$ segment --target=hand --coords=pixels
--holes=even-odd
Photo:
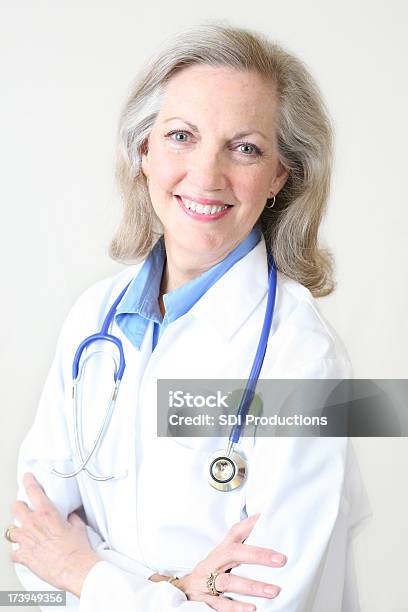
[[[57,588],[68,591],[79,597],[86,576],[94,565],[102,559],[91,548],[87,535],[85,523],[74,512],[69,515],[68,520],[63,519],[54,505],[41,488],[33,474],[25,473],[23,481],[26,491],[34,509],[32,510],[22,501],[16,501],[12,508],[12,514],[21,523],[21,527],[13,527],[11,531],[11,537],[13,541],[19,543],[19,548],[11,552],[11,559],[15,562],[25,565],[39,577]]]
[[[257,564],[275,567],[282,567],[286,562],[285,556],[270,549],[248,545],[243,543],[252,530],[260,514],[258,514],[241,521],[232,526],[221,543],[211,551],[209,555],[194,568],[193,572],[172,583],[184,592],[189,600],[201,601],[220,612],[249,612],[257,609],[252,605],[209,594],[207,587],[207,579],[211,572],[218,572],[215,582],[215,588],[219,591],[225,591],[273,599],[281,592],[279,587],[262,582],[248,579],[226,573],[230,569],[238,566],[242,563]]]

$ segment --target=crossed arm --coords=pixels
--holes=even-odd
[[[13,514],[21,526],[11,528],[11,539],[19,546],[10,554],[13,561],[24,565],[42,579],[58,589],[65,590],[80,598],[84,581],[94,566],[103,559],[90,545],[85,524],[74,511],[65,520],[44,492],[32,473],[25,473],[23,483],[32,506],[32,510],[24,501],[16,501],[12,508]],[[253,605],[211,595],[208,590],[207,579],[211,572],[217,569],[215,584],[217,591],[227,591],[273,599],[279,594],[280,588],[274,585],[229,574],[229,570],[243,563],[261,564],[272,567],[282,567],[286,562],[285,556],[270,549],[243,544],[260,515],[253,515],[232,527],[224,539],[191,573],[178,579],[173,584],[184,593],[188,600],[202,602],[220,612],[249,612],[256,609]],[[168,577],[154,573],[149,579],[153,582],[167,581]]]
[[[118,552],[110,550],[97,534],[72,513],[81,506],[80,492],[74,478],[58,482],[45,471],[36,468],[43,458],[58,457],[62,462],[69,454],[68,432],[63,428],[64,388],[62,355],[65,351],[62,342],[45,386],[36,419],[20,451],[19,482],[24,472],[35,472],[41,480],[43,491],[34,478],[24,477],[25,495],[22,489],[12,513],[21,524],[20,530],[12,529],[12,540],[18,540],[19,550],[13,551],[13,560],[20,564],[17,572],[26,588],[62,588],[73,594],[71,610],[83,612],[100,612],[119,607],[124,612],[142,609],[146,612],[204,612],[210,608],[225,612],[239,612],[257,607],[284,612],[291,612],[305,608],[318,589],[323,570],[338,575],[334,587],[325,595],[326,609],[337,609],[345,578],[341,576],[343,552],[338,554],[339,543],[346,542],[348,523],[347,513],[341,501],[347,451],[346,439],[276,439],[271,445],[265,437],[258,440],[251,465],[251,475],[246,485],[246,510],[251,517],[232,527],[219,545],[186,576],[174,584],[167,583],[167,577],[160,576]],[[293,377],[334,378],[342,375],[342,370],[329,360],[324,366],[320,361]],[[214,570],[219,572],[214,586],[234,600],[208,594],[206,579]],[[288,562],[280,566],[272,557],[272,547],[288,556]],[[49,569],[37,565],[51,550],[51,544],[55,547]],[[283,590],[277,597],[264,591],[265,586],[275,586],[275,580]],[[97,547],[89,543],[88,536],[97,539]],[[330,538],[336,525],[337,541]],[[119,591],[124,594],[118,606],[117,595]],[[261,515],[257,520],[252,517],[260,511]],[[61,538],[70,543],[62,545]]]

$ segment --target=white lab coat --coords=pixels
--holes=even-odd
[[[74,479],[60,479],[49,473],[46,466],[52,464],[64,471],[73,470],[72,451],[71,365],[75,349],[83,338],[98,331],[109,307],[126,283],[136,275],[141,265],[132,266],[86,290],[73,307],[60,334],[55,359],[46,382],[34,424],[22,444],[18,463],[19,499],[26,499],[20,480],[24,472],[32,470],[64,517],[83,504],[92,543],[104,559],[94,566],[86,578],[80,599],[68,594],[68,609],[83,612],[131,612],[202,612],[210,608],[204,603],[188,601],[181,591],[166,582],[156,583],[146,580],[154,573],[185,575],[219,543],[233,523],[247,515],[262,512],[247,542],[272,548],[287,555],[289,561],[282,569],[243,564],[232,573],[280,585],[283,590],[275,600],[230,594],[234,598],[256,603],[257,609],[285,612],[354,612],[359,609],[354,589],[349,537],[354,528],[368,513],[367,501],[350,445],[345,438],[244,438],[241,444],[248,458],[249,474],[245,486],[228,493],[218,492],[207,484],[206,464],[209,454],[220,447],[220,440],[209,438],[160,439],[156,435],[156,380],[162,378],[248,378],[264,315],[268,285],[266,250],[263,238],[257,246],[225,273],[187,313],[169,325],[151,353],[153,323],[148,326],[140,351],[136,350],[115,323],[110,330],[123,341],[127,365],[110,429],[93,465],[99,472],[120,474],[127,470],[129,476],[106,482],[95,482],[82,473]],[[350,365],[344,347],[320,314],[309,291],[278,272],[277,298],[270,338],[260,378],[350,378]],[[84,430],[85,443],[89,446],[101,422],[112,385],[112,365],[109,342],[104,344],[104,352],[95,354],[87,363],[83,384]],[[51,588],[21,565],[15,567],[25,588]]]

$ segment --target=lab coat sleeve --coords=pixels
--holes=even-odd
[[[352,497],[356,492],[345,486],[349,471],[354,468],[347,438],[258,438],[251,460],[245,502],[247,515],[262,513],[245,543],[274,549],[287,555],[287,564],[281,568],[244,564],[232,570],[233,574],[278,585],[283,589],[274,600],[225,592],[224,596],[254,604],[257,610],[288,612],[338,612],[345,610],[343,593],[350,560],[348,534],[362,515],[352,509]],[[193,612],[210,609],[206,604],[186,600],[182,593],[167,583],[148,584],[106,562],[101,562],[94,566],[85,580],[80,600],[80,612],[107,612],[116,606],[125,612],[129,610]],[[348,359],[320,359],[289,373],[294,378],[347,378],[351,375]],[[356,478],[352,487],[358,491],[359,482]],[[350,606],[350,612],[359,609]]]
[[[339,612],[342,608],[343,590],[345,585],[349,535],[350,528],[355,525],[359,513],[352,511],[353,499],[347,499],[345,483],[354,467],[349,455],[349,443],[347,438],[281,437],[271,438],[261,437],[256,440],[249,466],[245,503],[248,516],[261,512],[260,517],[245,543],[273,549],[287,556],[287,563],[281,568],[244,564],[232,570],[232,574],[280,586],[282,590],[274,600],[227,593],[233,599],[255,604],[258,610],[269,610],[278,612]],[[291,378],[346,378],[350,372],[347,360],[325,359],[291,373]]]
[[[70,375],[66,354],[71,355],[72,351],[70,336],[72,328],[71,321],[76,315],[77,306],[73,307],[63,327],[57,343],[56,354],[43,389],[34,422],[23,441],[18,455],[18,488],[17,499],[25,502],[31,507],[21,480],[25,472],[32,472],[40,483],[46,494],[56,506],[62,516],[66,518],[68,514],[82,506],[82,502],[78,486],[75,478],[59,478],[50,473],[49,466],[53,465],[58,470],[65,472],[73,470],[72,455],[64,414],[65,381]],[[87,530],[91,545],[104,560],[137,576],[141,580],[146,581],[155,572],[130,558],[110,549],[95,530],[88,526]],[[21,564],[16,563],[15,568],[18,578],[26,590],[52,590],[56,588],[45,582]],[[79,601],[77,597],[67,593],[67,610],[78,610]],[[49,611],[50,607],[43,608]],[[17,544],[12,548],[18,548]]]
[[[186,597],[182,591],[165,581],[157,583],[145,580],[135,575],[122,570],[110,563],[103,561],[98,563],[92,568],[84,582],[80,598],[79,612],[110,612],[118,608],[122,612],[133,612],[137,611],[150,612],[206,612],[212,609],[204,603],[192,601],[188,601]]]

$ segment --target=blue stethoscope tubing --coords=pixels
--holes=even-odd
[[[64,478],[72,478],[84,470],[93,480],[104,481],[123,477],[127,474],[105,476],[93,473],[88,467],[89,462],[100,446],[110,423],[115,405],[120,385],[126,365],[122,343],[119,338],[109,333],[109,329],[118,306],[130,284],[131,280],[119,294],[111,306],[98,333],[90,335],[81,342],[77,349],[73,360],[72,371],[72,389],[74,432],[76,451],[80,460],[78,468],[69,473],[63,473],[51,467],[51,471],[54,475]],[[115,360],[114,384],[105,415],[97,435],[91,448],[87,453],[84,448],[82,434],[82,420],[78,413],[78,388],[81,378],[81,358],[84,350],[97,341],[107,341],[112,343],[117,347],[119,356],[119,364]],[[268,284],[268,295],[265,315],[256,353],[247,383],[237,411],[238,418],[230,433],[228,447],[223,456],[230,457],[233,453],[234,446],[239,443],[241,432],[253,398],[265,355],[275,307],[277,282],[277,273],[272,254],[268,251],[268,265],[269,269]]]
[[[80,460],[80,466],[72,472],[67,473],[59,472],[55,468],[51,468],[51,473],[62,478],[72,478],[84,470],[92,480],[105,481],[126,476],[126,473],[117,476],[113,475],[105,476],[92,473],[87,465],[98,448],[101,444],[110,423],[115,405],[120,385],[125,369],[126,365],[122,342],[119,338],[108,333],[109,328],[112,321],[118,305],[129,287],[131,280],[120,293],[110,308],[103,322],[100,332],[89,336],[80,343],[74,357],[72,368],[72,378],[73,382],[72,391],[74,430],[74,434],[76,447],[76,451]],[[90,451],[86,454],[83,444],[82,431],[82,421],[78,414],[78,386],[81,378],[80,361],[84,350],[96,341],[107,341],[112,343],[117,347],[119,355],[119,364],[115,367],[114,378],[114,384],[105,415],[103,421],[96,437]]]
[[[248,414],[249,408],[254,396],[256,387],[265,356],[270,331],[272,323],[276,298],[277,276],[276,267],[272,257],[268,252],[268,262],[270,269],[268,283],[268,293],[267,304],[261,333],[257,349],[245,390],[241,399],[237,414],[238,417],[237,424],[233,426],[229,439],[229,444],[237,444],[240,438],[246,415]]]
[[[208,482],[215,489],[222,492],[227,492],[239,488],[247,477],[247,462],[243,453],[238,451],[234,447],[239,443],[243,427],[252,402],[267,348],[268,340],[272,324],[276,298],[277,284],[277,270],[271,253],[268,252],[268,264],[269,270],[267,303],[261,332],[256,353],[247,383],[236,414],[236,423],[232,428],[226,450],[218,450],[210,456],[208,466]]]

